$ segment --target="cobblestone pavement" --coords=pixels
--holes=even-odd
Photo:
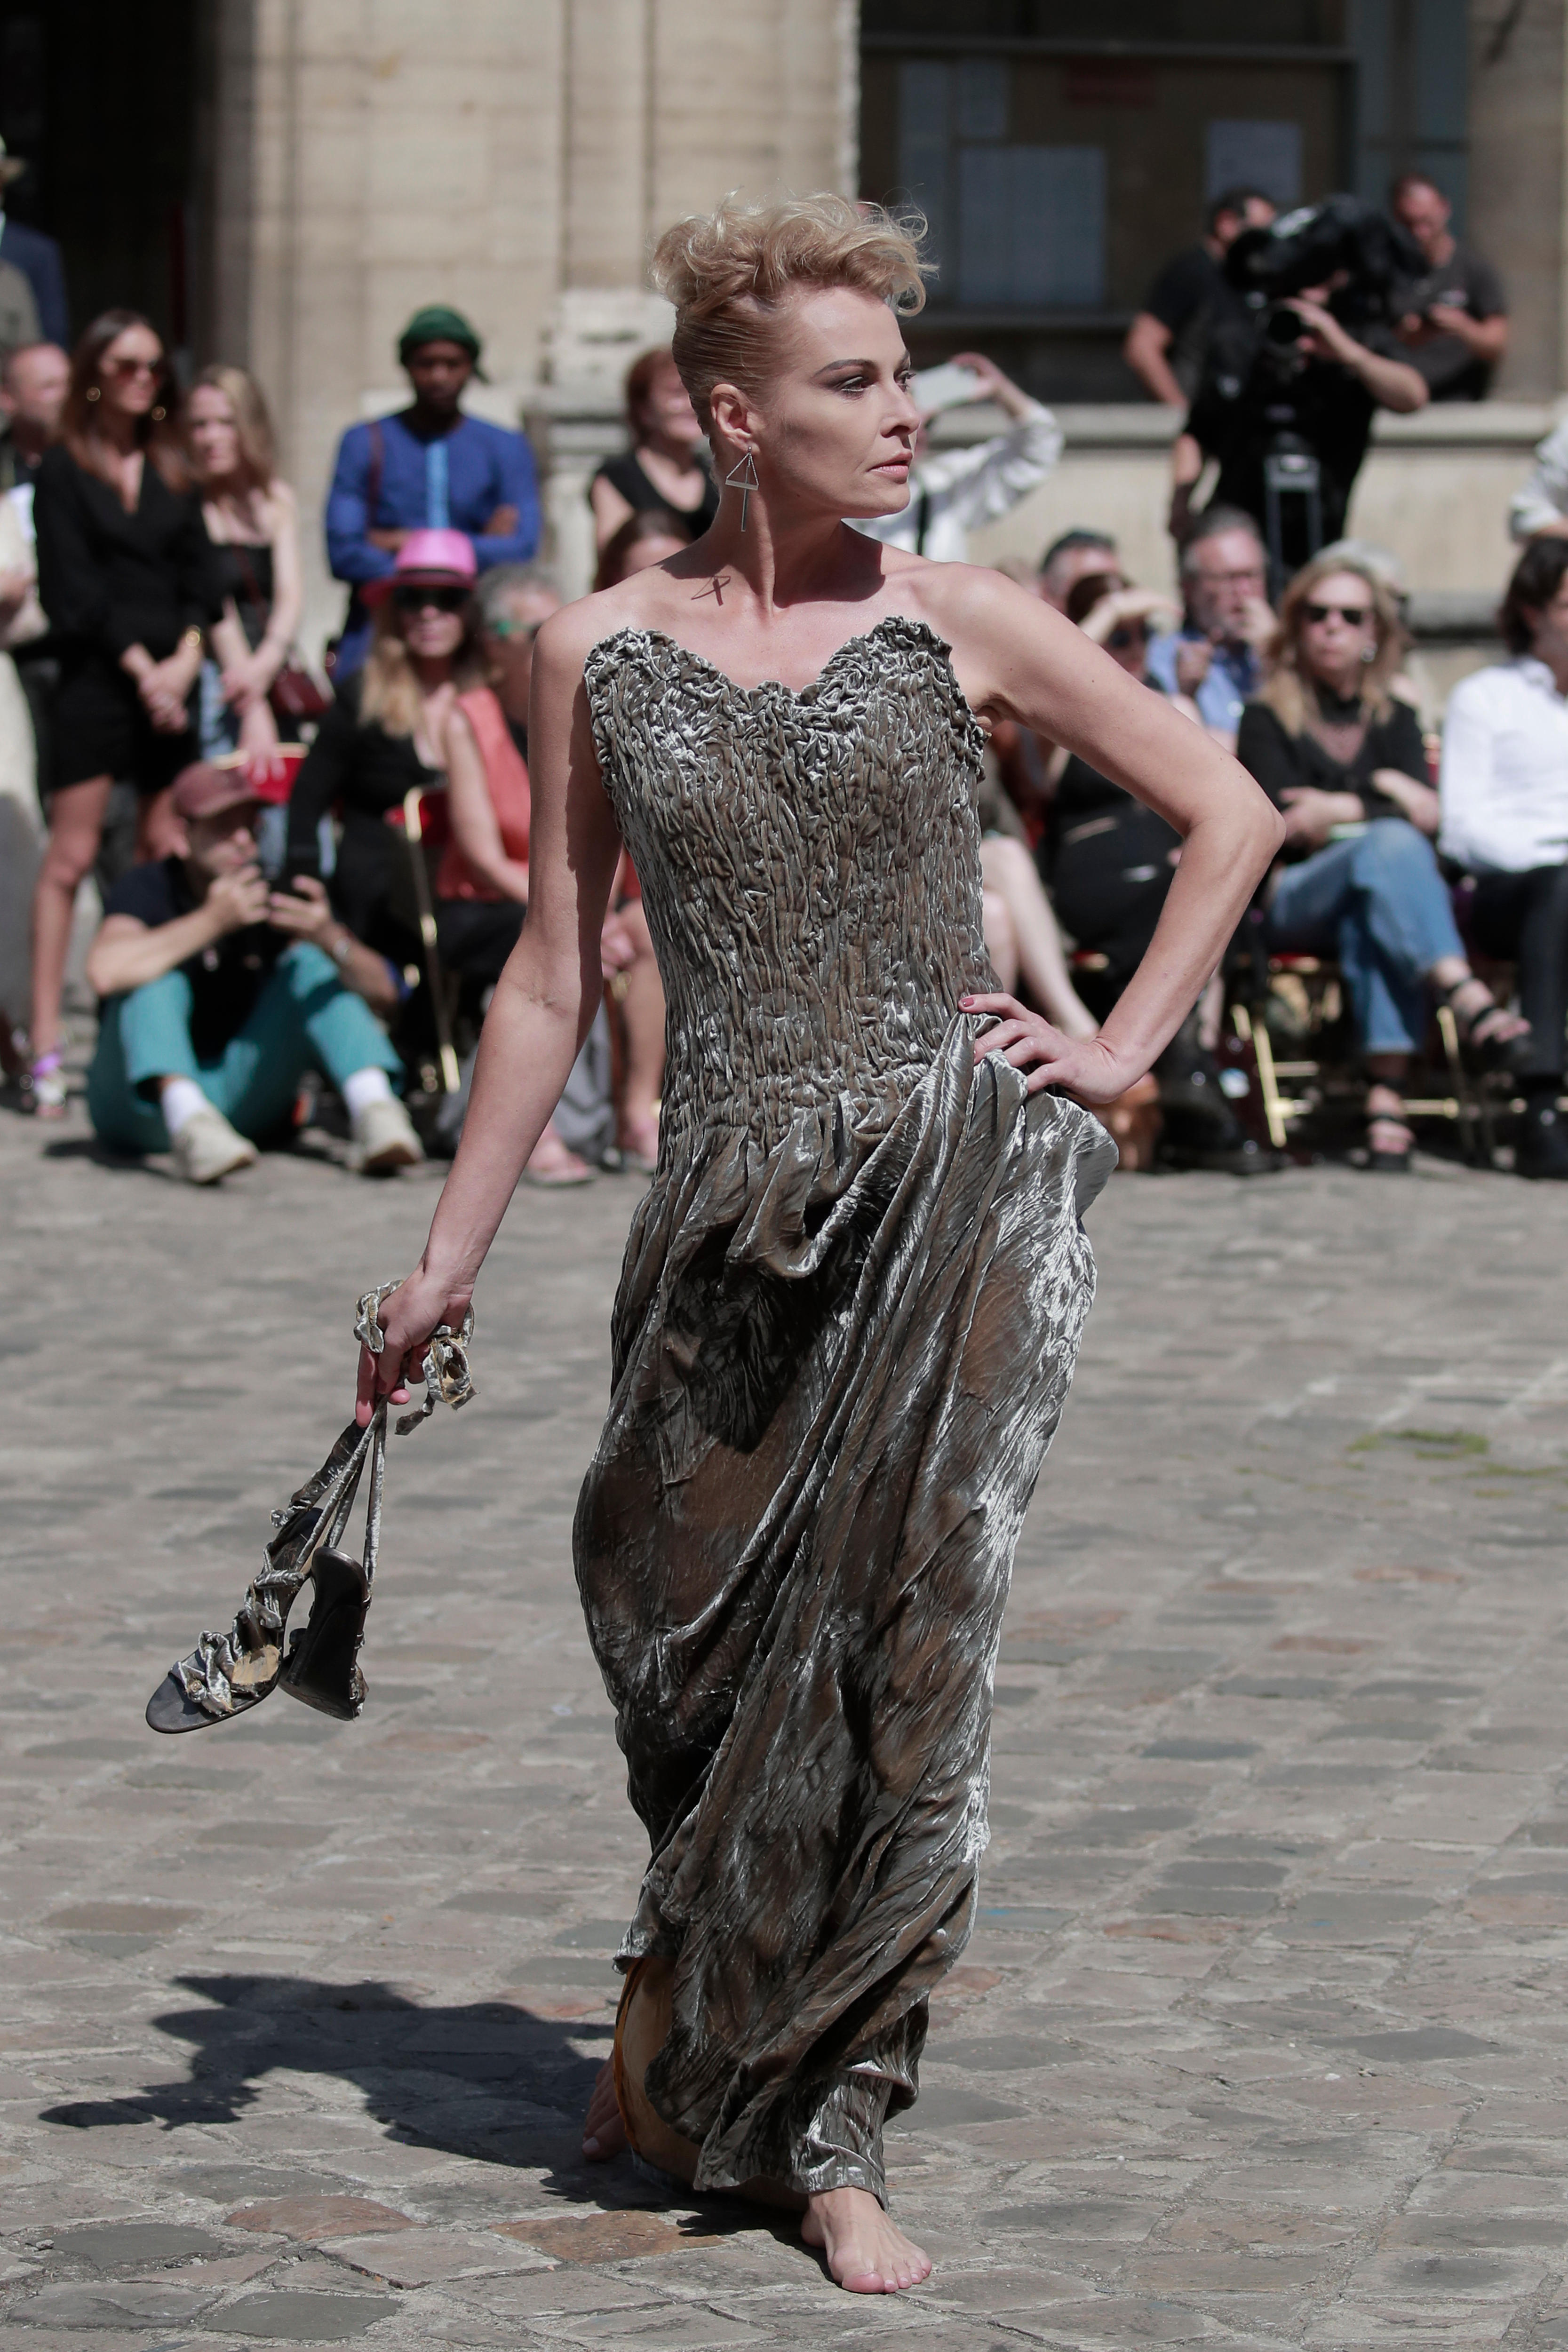
[[[938,2004],[919,2108],[889,2136],[895,2207],[938,2262],[928,2288],[895,2302],[841,2295],[784,2228],[718,2200],[669,2208],[630,2170],[584,2168],[575,2127],[612,2017],[610,1952],[637,1886],[640,1847],[568,1568],[569,1514],[606,1390],[605,1318],[630,1187],[520,1196],[481,1293],[477,1403],[395,1444],[363,1721],[336,1727],[278,1695],[253,1719],[180,1742],[154,1738],[140,1710],[168,1662],[237,1605],[273,1505],[320,1457],[343,1414],[354,1294],[410,1261],[435,1194],[428,1176],[373,1187],[310,1160],[272,1157],[220,1198],[3,1118],[0,1149],[11,1357],[4,1423],[4,2000],[0,2003],[0,2340],[25,2352],[359,2340],[368,2347],[776,2347],[905,2338],[923,2347],[1568,2347],[1567,1780],[1564,1737],[1568,1198],[1447,1168],[1388,1181],[1323,1169],[1244,1187],[1205,1178],[1118,1179],[1091,1218],[1103,1280],[1075,1398],[1025,1536],[999,1676],[992,1844],[977,1936]]]

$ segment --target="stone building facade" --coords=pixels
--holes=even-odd
[[[616,385],[625,360],[662,326],[646,293],[646,254],[660,226],[724,194],[832,186],[917,194],[933,218],[942,264],[916,355],[981,343],[1064,412],[1069,447],[1060,473],[983,553],[1035,546],[1052,522],[1114,508],[1143,577],[1168,563],[1158,524],[1167,419],[1142,405],[1117,352],[1154,258],[1191,236],[1215,176],[1273,177],[1285,201],[1347,184],[1380,195],[1394,169],[1418,163],[1456,194],[1469,236],[1504,269],[1513,300],[1514,344],[1485,410],[1385,435],[1365,475],[1358,518],[1404,540],[1428,586],[1489,590],[1507,559],[1497,501],[1568,376],[1565,0],[146,0],[120,12],[83,0],[0,0],[0,131],[37,168],[14,200],[65,242],[79,322],[110,299],[140,303],[194,361],[221,355],[252,366],[268,389],[307,516],[317,510],[342,425],[400,396],[392,348],[404,318],[433,298],[456,302],[484,333],[490,382],[474,402],[498,419],[528,415],[547,463],[555,550],[572,586],[584,577],[584,478],[616,436]],[[318,639],[337,607],[311,533],[311,625]]]

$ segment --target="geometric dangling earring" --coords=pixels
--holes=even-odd
[[[725,487],[741,487],[742,493],[742,511],[740,528],[743,534],[746,529],[749,496],[752,489],[760,488],[753,454],[748,450],[742,460],[725,479]]]

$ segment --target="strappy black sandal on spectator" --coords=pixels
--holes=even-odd
[[[1452,1013],[1462,1046],[1479,1069],[1491,1070],[1508,1066],[1511,1046],[1530,1034],[1530,1024],[1496,1000],[1487,983],[1473,972],[1440,992],[1440,1000]],[[1469,994],[1468,1007],[1461,1001]]]
[[[1369,1101],[1365,1113],[1366,1153],[1364,1165],[1369,1172],[1400,1174],[1410,1172],[1415,1144],[1415,1135],[1403,1114],[1403,1108],[1394,1111],[1372,1109],[1370,1097],[1373,1092],[1393,1095],[1394,1090],[1385,1085],[1369,1088]]]

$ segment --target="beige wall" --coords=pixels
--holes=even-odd
[[[1564,207],[1568,194],[1564,174],[1565,74],[1568,70],[1568,38],[1562,0],[1539,0],[1518,9],[1508,0],[1470,0],[1468,239],[1503,272],[1512,313],[1510,347],[1493,388],[1504,399],[1548,398],[1568,382],[1568,314],[1564,303]],[[1500,57],[1490,54],[1506,32]]]
[[[468,313],[486,341],[490,413],[514,417],[539,373],[547,328],[567,288],[637,289],[652,233],[682,211],[710,205],[731,187],[763,193],[853,181],[856,16],[849,0],[218,0],[218,83],[215,127],[215,348],[257,371],[277,409],[284,465],[310,519],[319,516],[338,434],[397,380],[393,348],[400,325],[419,304],[444,299]],[[335,617],[342,604],[310,532],[309,638]]]

